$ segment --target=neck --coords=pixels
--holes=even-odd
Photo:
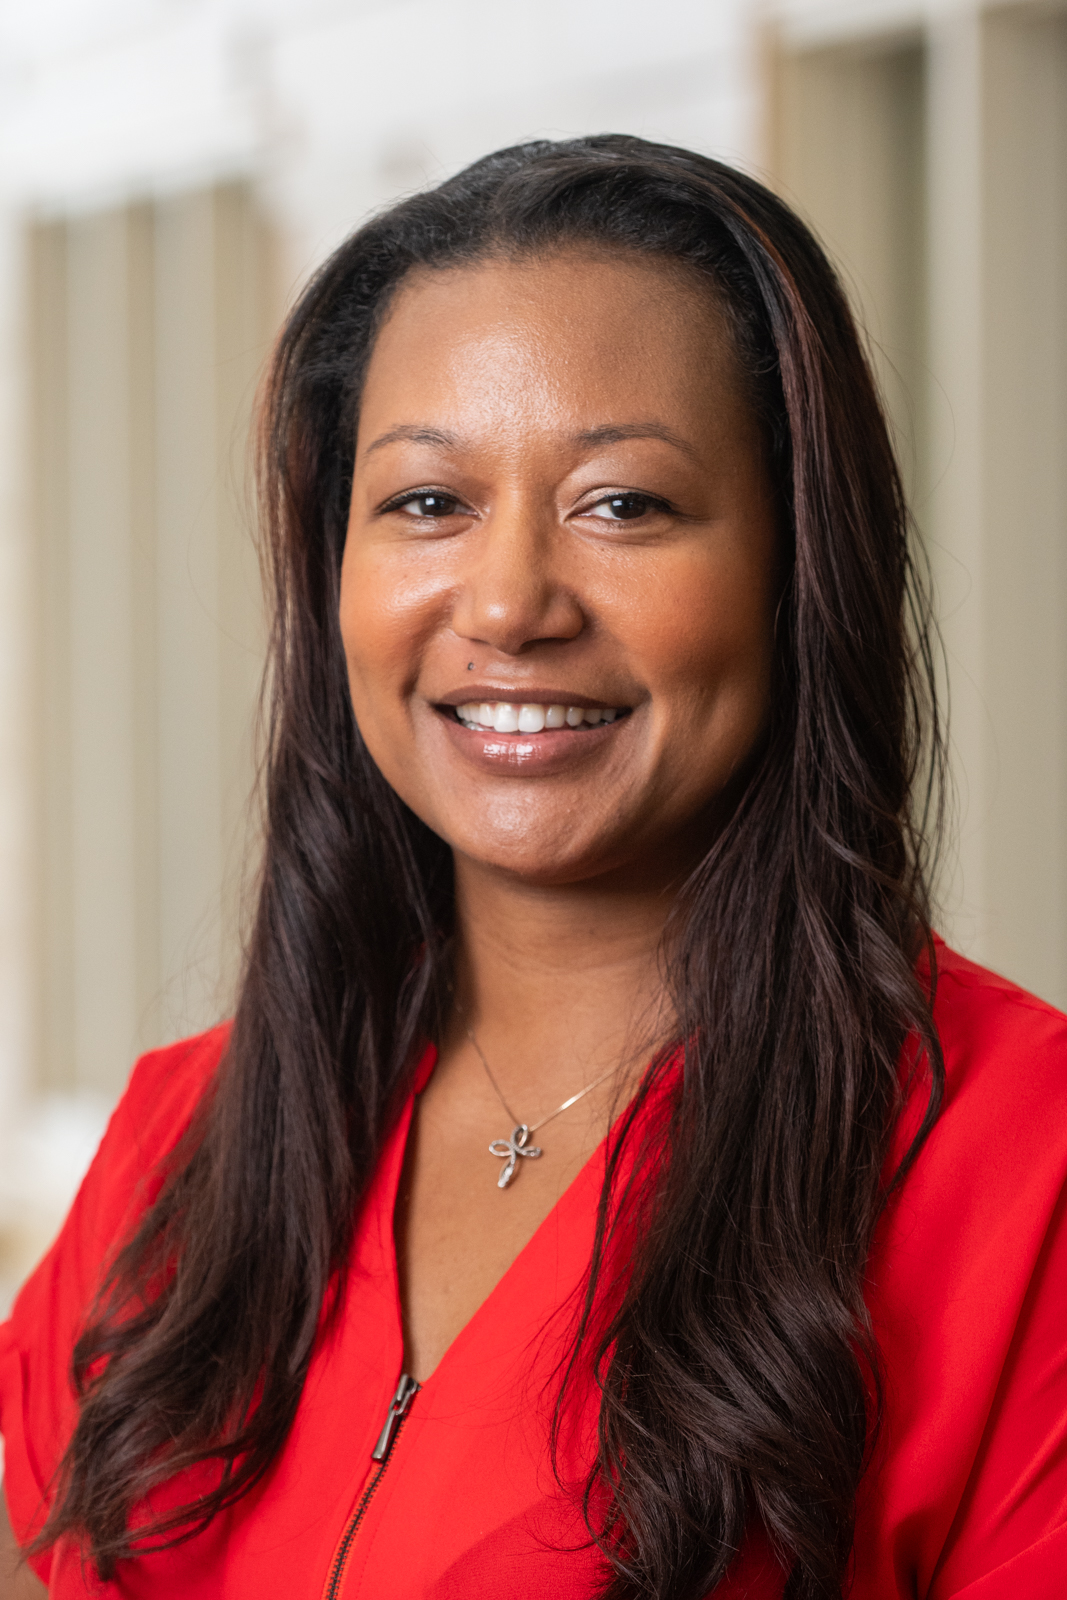
[[[615,1063],[642,1066],[652,1048],[671,1030],[663,993],[659,950],[674,895],[661,883],[635,884],[631,873],[624,882],[611,875],[578,885],[546,886],[519,882],[463,858],[456,858],[457,988],[462,1015],[452,1021],[457,1035],[469,1021],[501,1081],[560,1099]]]

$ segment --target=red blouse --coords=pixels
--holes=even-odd
[[[885,1422],[875,1463],[860,1489],[855,1550],[854,1600],[1063,1600],[1067,1582],[1067,1018],[941,946],[936,1011],[948,1068],[945,1108],[920,1158],[882,1218],[870,1259],[867,1296],[881,1347],[886,1381]],[[53,1595],[238,1600],[267,1595],[352,1600],[589,1597],[598,1592],[598,1566],[573,1499],[552,1477],[547,1442],[557,1367],[589,1252],[605,1153],[595,1154],[422,1387],[392,1408],[404,1359],[391,1217],[412,1108],[410,1097],[390,1138],[358,1220],[343,1313],[318,1342],[292,1433],[265,1481],[189,1545],[123,1563],[116,1581],[100,1586],[84,1571],[78,1551],[64,1544],[33,1564]],[[141,1059],[56,1244],[24,1288],[0,1336],[0,1403],[11,1517],[21,1543],[37,1528],[74,1411],[68,1376],[72,1343],[105,1259],[150,1196],[151,1173],[179,1136],[218,1060],[226,1034],[216,1031]],[[784,1574],[753,1538],[715,1600],[780,1600]],[[596,1430],[593,1388],[570,1412],[559,1464],[566,1484],[582,1482]],[[907,1109],[896,1142],[903,1149],[923,1111],[919,1094]],[[427,1054],[415,1093],[433,1071]]]

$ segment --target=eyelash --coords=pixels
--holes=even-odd
[[[614,501],[643,501],[646,509],[639,516],[645,515],[651,512],[668,513],[673,509],[668,502],[658,497],[639,491],[622,491],[603,496],[586,510],[591,513],[599,507]],[[622,522],[641,519],[639,518],[618,517],[613,519],[605,518],[599,520],[610,520]]]
[[[454,495],[438,489],[428,488],[415,491],[408,491],[383,505],[381,509],[381,514],[387,514],[401,509],[405,506],[422,499],[436,498],[451,503],[458,508],[462,506],[462,502]]]
[[[415,491],[409,491],[382,506],[381,515],[397,511],[420,500],[436,498],[452,504],[455,509],[451,512],[442,513],[441,518],[429,517],[425,520],[442,520],[463,507],[463,503],[456,496],[437,489],[429,488]],[[669,512],[673,509],[668,502],[658,497],[640,491],[622,491],[603,496],[586,508],[584,514],[591,513],[601,506],[615,500],[638,500],[646,503],[646,512]],[[600,518],[606,522],[613,520],[623,522],[640,518]]]

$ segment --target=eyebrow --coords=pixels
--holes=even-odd
[[[696,459],[696,452],[690,443],[667,426],[653,421],[648,422],[611,424],[581,431],[573,437],[573,442],[584,447],[593,447],[621,442],[627,440],[645,438],[659,439],[677,448],[692,459]],[[394,442],[407,442],[428,445],[437,449],[450,450],[462,449],[465,442],[460,436],[447,430],[421,425],[406,424],[397,426],[380,435],[367,446],[367,455]]]
[[[403,441],[429,445],[441,449],[454,449],[462,445],[462,441],[458,435],[441,429],[417,425],[399,425],[376,438],[367,446],[366,455],[390,444]]]
[[[668,426],[652,421],[638,423],[606,425],[580,432],[576,437],[576,442],[590,446],[615,443],[638,438],[655,438],[671,444],[693,459],[697,455],[692,445]]]

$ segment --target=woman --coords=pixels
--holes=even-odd
[[[258,911],[234,1024],[140,1062],[61,1238],[20,1297],[0,1356],[11,1522],[53,1595],[798,1597],[1050,1596],[1067,1562],[1067,1373],[1055,1291],[1065,1258],[1064,1018],[936,944],[929,930],[919,774],[939,774],[930,653],[888,433],[846,304],[821,251],[785,206],[748,177],[683,151],[610,136],[503,151],[363,227],[324,267],[291,316],[274,360],[262,426],[263,500],[274,590],[267,838]]]

